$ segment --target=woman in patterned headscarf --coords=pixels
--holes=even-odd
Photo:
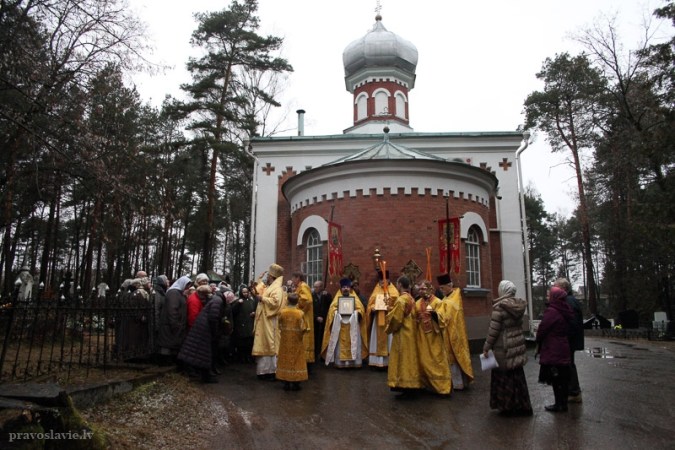
[[[491,371],[490,408],[499,410],[500,414],[507,415],[532,415],[532,409],[525,374],[523,368],[527,361],[525,338],[522,331],[523,319],[526,310],[527,302],[523,299],[515,297],[517,287],[510,281],[504,280],[499,283],[498,291],[499,297],[493,300],[493,308],[487,337],[483,349],[483,354],[487,357],[489,350],[493,351],[499,367]]]

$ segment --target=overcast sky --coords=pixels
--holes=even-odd
[[[571,37],[581,29],[614,16],[626,50],[638,47],[645,21],[650,20],[652,11],[664,3],[656,0],[487,0],[481,1],[381,0],[382,23],[388,30],[413,43],[419,52],[416,83],[409,96],[410,124],[418,132],[513,131],[523,122],[523,103],[528,94],[543,87],[535,77],[546,58],[565,51],[575,54],[581,50]],[[278,117],[285,118],[282,135],[297,135],[296,109],[305,109],[305,135],[339,134],[353,124],[352,95],[345,88],[342,52],[349,43],[364,36],[375,23],[376,0],[259,0],[260,33],[284,37],[282,54],[294,68],[279,99],[282,103]],[[191,81],[185,67],[188,57],[198,54],[188,43],[195,26],[193,13],[220,10],[230,5],[226,0],[130,0],[131,5],[148,25],[148,34],[155,48],[151,60],[171,66],[171,70],[154,76],[136,75],[133,80],[144,100],[159,106],[167,93],[181,98],[180,84]],[[569,215],[573,209],[576,182],[563,154],[552,154],[544,136],[534,136],[534,142],[522,155],[524,185],[532,184],[541,195],[549,212]],[[661,34],[672,32],[668,24]]]

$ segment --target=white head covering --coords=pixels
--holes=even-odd
[[[195,283],[196,284],[197,284],[201,281],[206,280],[204,281],[209,281],[209,276],[205,273],[201,273],[197,275],[196,274]]]
[[[510,297],[515,296],[516,292],[516,287],[514,283],[508,280],[504,280],[499,283],[498,289],[498,297]]]
[[[191,282],[192,280],[187,276],[183,276],[176,280],[169,289],[169,290],[174,289],[176,289],[182,292],[185,290],[187,284]]]

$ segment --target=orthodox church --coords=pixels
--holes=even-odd
[[[339,279],[346,276],[359,281],[363,295],[367,298],[377,281],[377,269],[387,268],[393,281],[403,273],[417,282],[448,271],[457,287],[462,288],[468,336],[473,345],[484,340],[491,312],[491,299],[497,296],[497,287],[502,278],[515,282],[519,296],[526,297],[523,223],[518,154],[528,145],[521,132],[417,133],[411,126],[409,101],[416,83],[417,47],[386,29],[379,14],[370,32],[348,45],[343,53],[346,89],[353,95],[353,125],[337,135],[306,136],[304,132],[304,111],[298,110],[298,136],[256,137],[248,145],[255,159],[252,213],[251,272],[256,278],[275,262],[284,267],[286,275],[299,270],[306,272],[309,284],[324,279],[331,294],[337,290]]]

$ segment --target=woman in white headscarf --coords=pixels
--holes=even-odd
[[[490,408],[499,410],[500,414],[507,415],[532,415],[532,409],[526,380],[523,368],[527,361],[525,337],[522,330],[524,314],[526,310],[527,302],[523,299],[515,297],[517,287],[510,281],[504,280],[499,283],[498,291],[499,297],[493,300],[493,306],[488,334],[483,349],[483,354],[487,357],[489,349],[493,351],[499,367],[491,371]]]

